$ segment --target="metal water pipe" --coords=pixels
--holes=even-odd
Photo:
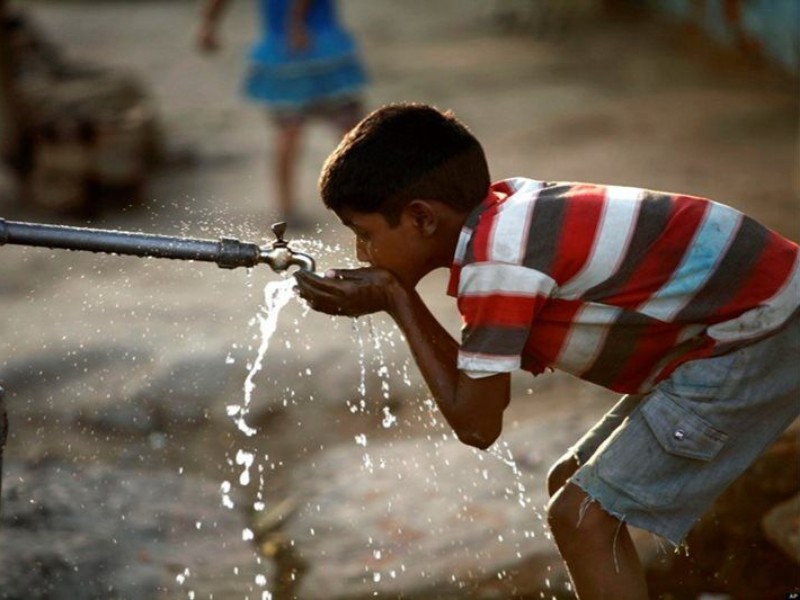
[[[307,271],[315,271],[315,261],[311,256],[292,250],[284,239],[287,223],[276,223],[271,227],[276,238],[271,245],[259,246],[253,243],[225,237],[215,240],[200,239],[121,231],[9,221],[0,218],[0,245],[11,244],[135,256],[213,262],[222,268],[253,267],[259,264],[267,264],[276,272],[284,272],[294,266]]]

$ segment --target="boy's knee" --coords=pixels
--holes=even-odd
[[[576,472],[579,467],[578,461],[574,454],[570,452],[562,456],[550,469],[547,475],[547,488],[549,496],[553,497],[560,489],[564,487],[571,476]]]
[[[619,520],[608,513],[582,489],[573,484],[567,484],[556,493],[550,501],[547,508],[548,525],[556,540],[562,542],[577,536],[613,535],[619,525]]]
[[[554,536],[558,538],[561,536],[577,529],[579,522],[579,518],[582,504],[587,496],[581,489],[574,485],[568,486],[565,485],[558,489],[551,498],[547,506],[547,518],[548,524]]]

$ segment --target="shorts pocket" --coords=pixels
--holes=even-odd
[[[666,452],[675,455],[708,462],[717,455],[727,441],[727,435],[715,429],[700,416],[664,395],[658,394],[642,407],[642,413],[653,434]]]
[[[593,463],[599,478],[640,505],[654,510],[673,505],[682,495],[691,494],[697,486],[705,486],[703,482],[708,473],[709,463],[723,449],[728,437],[691,410],[679,404],[667,395],[655,392],[619,427],[588,463]]]
[[[702,359],[691,360],[680,365],[660,386],[674,394],[682,397],[697,400],[712,400],[718,397],[726,386],[731,384],[740,368],[743,357],[742,352],[731,352],[724,355]]]

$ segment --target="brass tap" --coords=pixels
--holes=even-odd
[[[270,247],[264,246],[260,248],[259,257],[259,262],[268,264],[275,272],[283,272],[294,266],[306,271],[311,272],[315,272],[315,262],[312,257],[304,253],[294,251],[289,247],[288,243],[284,238],[287,227],[286,222],[280,222],[272,225],[272,230],[276,238]]]

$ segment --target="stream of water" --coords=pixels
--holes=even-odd
[[[257,431],[246,423],[246,418],[249,412],[255,387],[254,378],[262,370],[264,358],[269,347],[271,338],[277,327],[278,317],[282,308],[287,305],[293,296],[294,278],[270,282],[266,285],[264,293],[265,298],[264,305],[256,316],[260,332],[261,342],[244,383],[244,395],[242,404],[232,404],[227,406],[227,414],[234,419],[237,428],[248,436],[253,436]]]

